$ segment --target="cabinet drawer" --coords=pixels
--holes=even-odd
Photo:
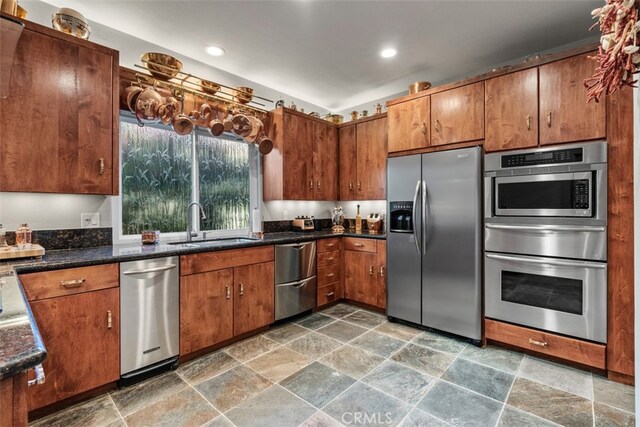
[[[340,249],[340,238],[329,238],[327,239],[321,239],[317,241],[317,252],[319,253],[332,251]]]
[[[320,307],[331,302],[335,301],[340,298],[339,293],[339,283],[334,283],[317,289],[317,306]]]
[[[335,251],[319,253],[317,255],[317,265],[318,267],[330,265],[335,264],[340,262],[340,250]]]
[[[322,287],[334,282],[338,282],[340,279],[340,264],[336,264],[328,266],[320,267],[317,270],[318,283],[318,287]]]
[[[256,248],[246,248],[211,252],[182,256],[180,258],[180,274],[183,276],[203,272],[219,270],[227,268],[266,262],[274,260],[274,246],[265,246]]]
[[[109,264],[105,265],[92,266],[20,275],[20,279],[23,285],[28,301],[35,301],[50,298],[81,293],[96,290],[117,287],[119,286],[119,268],[118,264]]]
[[[369,252],[376,253],[376,240],[372,239],[355,238],[349,237],[344,238],[344,249],[347,250],[365,252]]]
[[[585,365],[601,369],[605,369],[606,346],[528,328],[492,320],[485,318],[485,335],[487,339],[515,346],[524,349],[552,356]]]

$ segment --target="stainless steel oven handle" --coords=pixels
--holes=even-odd
[[[492,224],[486,224],[486,228],[493,229],[518,230],[535,231],[547,231],[570,232],[582,231],[589,232],[602,232],[606,231],[605,227],[591,226],[564,226],[558,225],[528,226],[514,225]]]
[[[133,270],[125,271],[121,274],[128,275],[141,274],[148,273],[165,271],[173,269],[177,267],[177,265],[175,264],[169,264],[164,266],[151,268],[140,270]]]
[[[422,254],[425,255],[427,246],[428,216],[428,212],[427,214],[428,209],[427,190],[426,181],[423,180],[422,183]]]
[[[513,256],[493,254],[485,254],[487,258],[509,261],[513,261],[518,262],[536,264],[543,264],[556,266],[560,266],[582,268],[606,269],[606,264],[587,262],[576,262],[556,260],[538,259],[532,259]]]
[[[413,201],[412,212],[412,216],[414,235],[414,240],[416,247],[417,252],[421,255],[421,250],[417,231],[416,222],[416,218],[417,200],[419,193],[421,182],[417,180]]]

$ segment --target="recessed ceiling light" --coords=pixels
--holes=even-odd
[[[391,58],[395,56],[397,54],[397,50],[392,48],[388,48],[381,51],[380,52],[380,56],[384,58]]]
[[[225,54],[225,50],[223,48],[216,46],[210,46],[206,48],[206,52],[209,54],[213,56],[221,56]]]

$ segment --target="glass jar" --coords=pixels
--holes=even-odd
[[[16,232],[16,244],[19,249],[28,249],[31,247],[32,237],[32,232],[27,223],[22,223]]]

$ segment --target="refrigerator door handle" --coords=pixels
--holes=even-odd
[[[412,217],[414,222],[414,240],[416,247],[417,252],[421,255],[421,250],[419,241],[418,237],[417,228],[416,229],[415,224],[417,205],[417,201],[420,189],[421,182],[417,180],[413,201],[412,213]]]
[[[428,210],[427,190],[426,181],[422,180],[422,239],[421,237],[422,242],[422,254],[426,256],[427,244],[428,217],[427,209]]]

